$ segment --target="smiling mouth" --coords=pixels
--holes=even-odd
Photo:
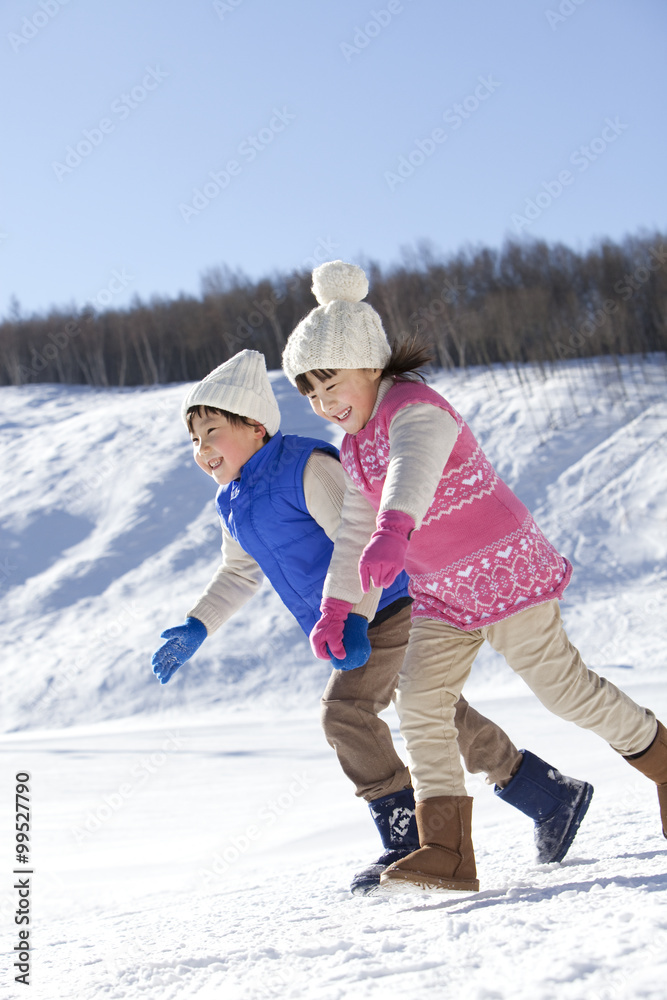
[[[350,414],[351,410],[351,406],[346,409],[346,410],[339,414],[336,414],[335,417],[336,420],[341,421],[345,420]]]
[[[217,469],[222,463],[223,460],[219,458],[220,459],[215,459],[211,460],[208,464],[210,469],[213,470]]]

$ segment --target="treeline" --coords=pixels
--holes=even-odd
[[[391,342],[417,334],[430,344],[437,364],[447,367],[497,363],[548,362],[564,358],[666,351],[667,340],[667,237],[659,233],[625,238],[622,242],[602,241],[580,254],[559,243],[508,241],[501,249],[471,248],[440,260],[426,244],[404,254],[403,264],[386,268],[364,261],[371,285],[368,301],[380,312]],[[223,266],[203,274],[200,297],[182,295],[172,300],[153,298],[147,304],[136,298],[128,309],[101,311],[86,309],[72,313],[54,309],[44,316],[13,316],[0,324],[0,385],[40,382],[80,383],[98,386],[126,386],[196,380],[246,346],[264,352],[269,369],[279,367],[285,341],[300,319],[316,304],[310,289],[310,273],[295,273],[254,281]]]

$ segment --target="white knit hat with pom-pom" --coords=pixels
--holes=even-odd
[[[298,325],[288,339],[282,358],[283,370],[293,385],[297,376],[313,370],[340,369],[385,368],[392,352],[378,313],[367,303],[361,301],[368,293],[368,281],[361,267],[338,260],[322,264],[313,271],[312,290],[319,304]]]

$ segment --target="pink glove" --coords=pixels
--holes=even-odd
[[[359,564],[359,571],[363,592],[368,593],[372,582],[375,586],[384,588],[391,585],[404,567],[406,554],[410,535],[415,526],[415,520],[409,515],[401,511],[389,510],[377,515],[377,528],[363,552]]]
[[[320,618],[310,633],[310,642],[314,653],[318,658],[328,660],[333,656],[338,659],[344,659],[346,655],[342,640],[345,622],[354,604],[339,599],[327,597],[322,599],[320,609],[322,613]]]

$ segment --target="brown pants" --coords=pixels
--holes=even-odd
[[[411,784],[410,773],[396,752],[389,727],[377,716],[393,701],[410,633],[410,607],[405,608],[368,632],[373,652],[365,666],[349,671],[333,670],[322,699],[322,723],[327,740],[334,749],[344,772],[356,786],[356,794],[370,801],[394,793]],[[469,773],[486,772],[489,781],[504,787],[520,764],[521,755],[504,731],[460,698],[456,705],[455,720],[459,749]]]

